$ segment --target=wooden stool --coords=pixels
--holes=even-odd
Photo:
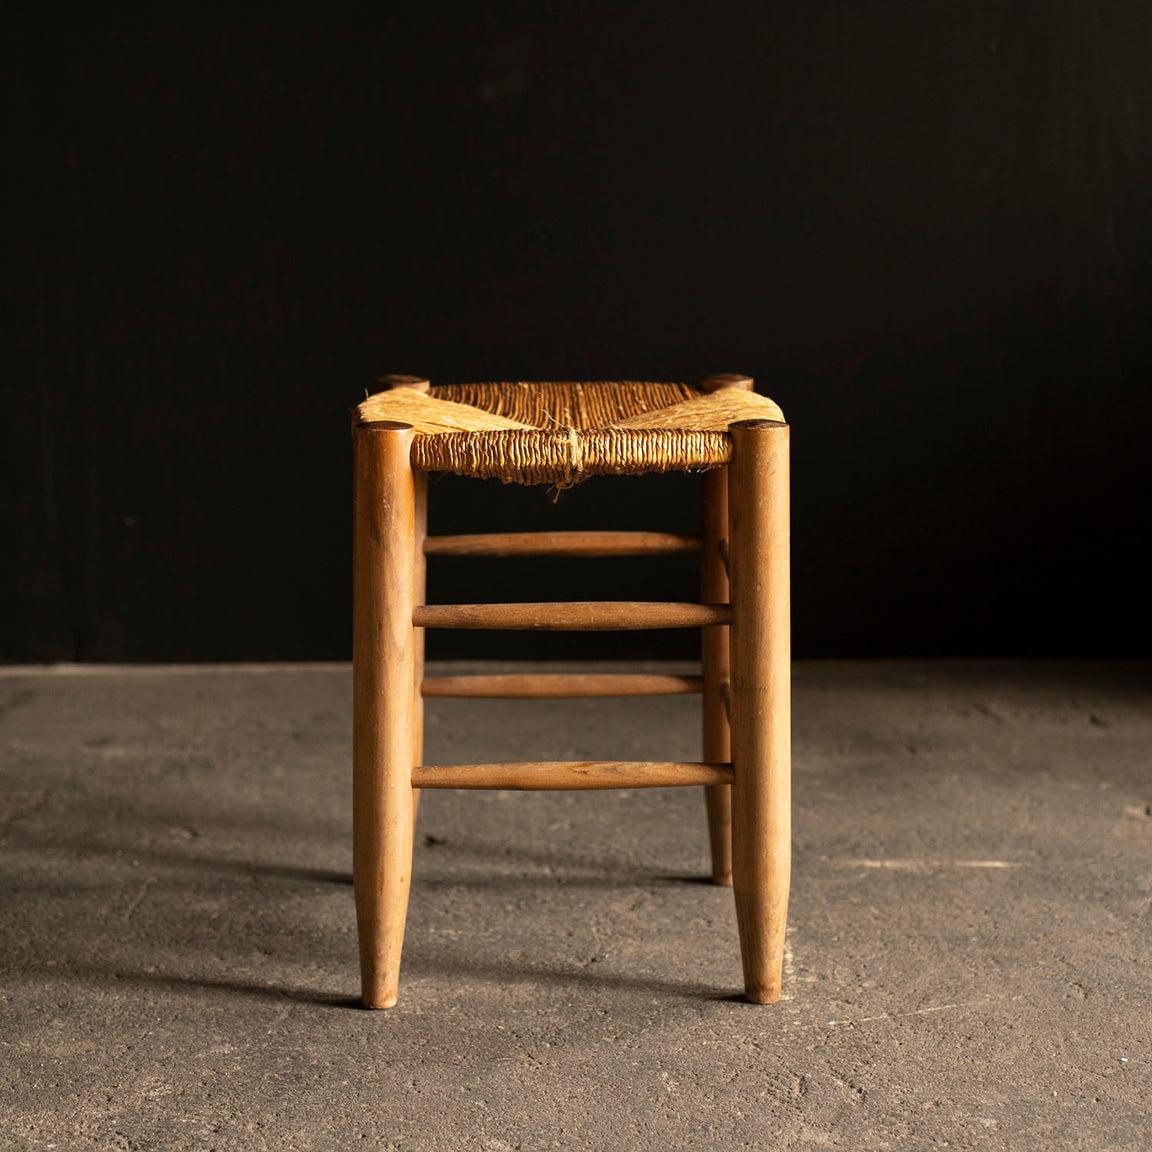
[[[354,427],[354,876],[364,1005],[384,1009],[396,1003],[412,863],[414,817],[421,788],[586,789],[703,785],[706,793],[714,882],[734,887],[746,996],[755,1003],[774,1003],[780,996],[790,867],[789,429],[775,403],[754,393],[748,377],[716,376],[697,386],[639,383],[430,385],[417,377],[384,377],[385,389],[358,406]],[[423,765],[423,696],[556,697],[676,694],[703,693],[703,762],[591,762]],[[704,521],[702,538],[643,532],[575,532],[426,537],[426,472],[440,470],[525,484],[570,485],[589,475],[703,471]],[[702,603],[608,602],[424,605],[425,556],[446,554],[615,556],[698,550],[702,553]],[[703,628],[702,677],[585,674],[423,677],[424,628],[585,630],[689,628]]]

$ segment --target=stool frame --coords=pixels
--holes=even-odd
[[[563,532],[427,537],[427,476],[411,465],[412,427],[392,421],[354,424],[353,723],[354,882],[363,1005],[386,1009],[396,1004],[412,867],[414,822],[421,788],[584,789],[701,785],[705,786],[713,882],[733,886],[747,1000],[765,1005],[780,998],[791,861],[789,481],[789,426],[775,421],[753,420],[732,424],[730,463],[703,473],[704,520],[701,538],[646,532]],[[610,761],[429,766],[423,763],[423,698],[448,696],[512,698],[679,694],[702,693],[703,761],[696,763]],[[451,605],[425,605],[425,558],[429,555],[650,555],[701,550],[701,603],[603,602]],[[702,629],[702,676],[599,674],[455,676],[424,677],[424,629],[434,627],[497,629],[587,630],[698,627]],[[714,387],[751,387],[746,377],[713,377]]]

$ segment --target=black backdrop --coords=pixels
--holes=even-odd
[[[781,402],[793,425],[795,622],[797,655],[1118,655],[1149,651],[1147,551],[1152,311],[1152,12],[1144,1],[803,3],[530,3],[395,11],[208,5],[119,18],[101,5],[7,11],[4,20],[5,299],[0,657],[10,660],[345,658],[349,651],[349,409],[382,371],[421,373],[441,381],[504,378],[694,378],[713,371],[744,371]],[[433,485],[432,530],[585,524],[691,529],[699,512],[694,482],[678,478],[591,483],[561,496],[444,479]],[[692,565],[655,562],[509,563],[439,561],[431,578],[434,599],[691,596]],[[689,653],[691,638],[646,636],[517,638],[506,653]],[[437,635],[434,654],[492,651],[493,636]]]

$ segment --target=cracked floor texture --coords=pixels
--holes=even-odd
[[[706,884],[706,830],[699,789],[590,793],[427,793],[421,813],[400,1002],[390,1013],[358,1010],[350,861],[350,671],[342,666],[0,670],[0,1147],[6,1150],[477,1149],[1146,1149],[1152,1146],[1152,668],[1133,664],[809,663],[795,667],[795,855],[784,1002],[770,1008],[744,1005],[731,892]],[[697,699],[428,703],[428,761],[699,758]]]

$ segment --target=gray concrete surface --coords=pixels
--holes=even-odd
[[[707,864],[702,799],[696,790],[587,794],[429,793],[422,813],[400,1006],[387,1014],[358,1011],[349,859],[349,673],[343,668],[0,672],[2,966],[0,1149],[431,1149],[1149,1149],[1152,1035],[1152,671],[1137,666],[803,665],[796,668],[795,867],[785,1003],[759,1009],[734,1000],[740,973],[731,893],[699,882]],[[695,759],[697,702],[668,700],[545,703],[429,702],[429,761],[597,757]]]

